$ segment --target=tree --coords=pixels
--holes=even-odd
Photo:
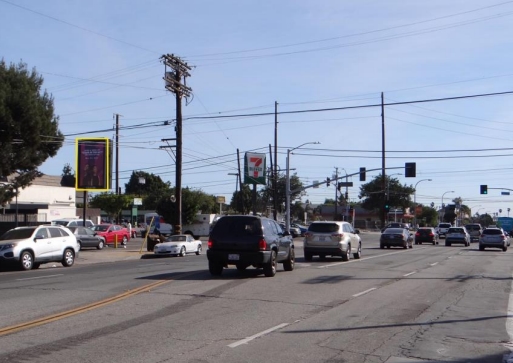
[[[411,204],[411,200],[410,196],[415,192],[413,186],[401,185],[398,179],[387,176],[385,178],[386,189],[384,191],[382,186],[383,176],[380,174],[371,181],[360,186],[359,198],[362,199],[361,205],[364,209],[374,211],[382,211],[386,200],[389,206],[389,207],[407,209]],[[385,225],[383,220],[381,225]]]
[[[5,60],[0,60],[0,131],[0,171],[0,175],[5,178],[10,177],[7,181],[11,185],[6,185],[0,188],[0,202],[3,204],[10,201],[15,195],[14,189],[23,188],[30,185],[35,178],[41,174],[37,168],[47,159],[54,156],[62,146],[64,138],[58,127],[58,117],[54,115],[53,98],[46,91],[42,91],[43,79],[35,70],[29,71],[24,63],[6,65]]]
[[[75,187],[75,183],[76,179],[75,178],[75,174],[72,167],[71,167],[69,163],[66,163],[63,169],[62,178],[60,184],[64,187]]]
[[[170,182],[165,182],[157,175],[140,171],[133,171],[128,182],[125,185],[125,194],[129,194],[135,197],[142,197],[143,201],[142,209],[151,210],[156,210],[158,204],[161,198],[169,198],[171,194],[171,189]],[[140,183],[140,178],[144,179],[144,183]]]
[[[99,194],[93,197],[89,203],[91,207],[95,208],[99,208],[107,213],[112,219],[117,219],[120,214],[122,210],[129,207],[131,203],[131,199],[129,195],[123,194],[118,195],[110,192]]]
[[[251,210],[252,204],[252,193],[249,184],[242,184],[242,192],[241,190],[234,192],[230,204],[230,208],[239,213],[245,214],[249,214]]]
[[[286,203],[286,174],[278,173],[278,178],[276,183],[277,193],[277,200],[278,212],[284,213],[284,207]],[[296,173],[292,174],[290,177],[290,190],[294,192],[292,192],[290,198],[290,204],[293,205],[295,201],[299,199],[307,193],[303,189],[302,191],[303,185]],[[262,189],[259,194],[263,202],[264,210],[266,205],[274,205],[273,201],[272,203],[273,193],[272,184]]]
[[[437,225],[438,215],[437,210],[432,207],[426,206],[422,206],[422,210],[421,214],[417,218],[418,221],[420,226],[435,226]]]

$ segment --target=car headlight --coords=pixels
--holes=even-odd
[[[0,246],[0,251],[3,250],[11,249],[15,248],[17,244],[15,243],[11,243],[9,244],[5,244]]]

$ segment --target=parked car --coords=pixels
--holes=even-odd
[[[445,238],[446,236],[446,234],[449,228],[452,227],[451,223],[439,223],[437,227],[436,228],[437,233],[440,239],[441,237]]]
[[[42,263],[55,262],[60,262],[64,267],[68,267],[72,266],[79,252],[79,246],[76,238],[69,229],[61,226],[55,226],[44,225],[40,226],[19,227],[9,230],[0,237],[0,262],[13,263],[17,263],[22,270],[38,269]]]
[[[202,242],[196,239],[192,236],[187,234],[181,234],[179,235],[173,235],[166,238],[163,243],[158,243],[155,245],[153,250],[155,255],[164,256],[171,256],[171,255],[184,257],[188,253],[195,253],[196,255],[200,255],[202,251]]]
[[[85,227],[80,227],[66,227],[75,235],[80,250],[87,247],[93,247],[99,250],[103,249],[105,242],[105,237],[99,236],[96,232],[89,228]]]
[[[416,231],[415,236],[415,244],[421,244],[424,242],[432,243],[434,245],[439,243],[438,240],[438,236],[434,228],[432,227],[421,227]]]
[[[408,229],[402,228],[386,228],[382,233],[380,239],[380,247],[381,249],[393,247],[402,247],[405,249],[413,247],[413,238]]]
[[[348,261],[353,253],[354,259],[360,259],[362,251],[362,243],[359,230],[354,228],[350,223],[346,222],[315,221],[310,224],[304,238],[304,257],[306,261],[311,261],[313,256],[317,255],[321,258],[328,256],[341,256],[343,261]]]
[[[451,245],[456,243],[460,244],[464,244],[464,246],[470,246],[470,235],[465,228],[466,227],[450,227],[446,233],[445,240],[445,246],[451,246]]]
[[[483,251],[487,248],[499,248],[506,252],[507,250],[507,238],[501,229],[497,228],[487,228],[483,230],[483,231],[481,236],[479,240],[479,251]]]
[[[212,229],[209,237],[207,255],[210,273],[217,276],[222,274],[224,268],[234,264],[238,270],[244,270],[251,265],[257,268],[263,268],[264,276],[269,277],[275,276],[278,262],[283,263],[284,271],[293,271],[295,263],[295,255],[293,239],[289,232],[284,232],[276,221],[264,217],[240,215],[221,216]]]
[[[475,242],[474,241],[478,242],[483,230],[482,226],[478,223],[471,223],[473,224],[469,224],[465,225],[465,227],[470,236],[471,242]]]
[[[129,240],[130,240],[130,236],[127,229],[119,225],[111,224],[100,224],[93,227],[92,226],[92,230],[100,236],[105,238],[105,244],[114,244],[116,240],[122,245],[126,245]]]
[[[293,238],[295,238],[301,236],[301,230],[298,228],[291,225],[290,226],[289,231]],[[286,224],[280,223],[280,226],[283,230],[284,231],[286,230],[285,225]]]
[[[300,224],[294,223],[292,223],[291,226],[298,228],[299,228],[301,237],[304,237],[306,232],[308,231],[308,227]]]

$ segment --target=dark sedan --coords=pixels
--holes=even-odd
[[[100,236],[95,232],[89,228],[85,227],[67,227],[75,236],[80,249],[90,247],[96,248],[100,250],[104,248],[105,242],[104,238]]]
[[[438,240],[438,236],[434,228],[430,227],[420,227],[415,234],[415,244],[421,244],[424,242],[431,243],[434,245],[439,243]]]
[[[382,232],[380,239],[380,248],[382,249],[386,247],[389,248],[392,246],[407,248],[413,248],[413,239],[408,230],[404,228],[387,228]]]

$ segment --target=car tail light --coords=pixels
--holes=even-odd
[[[420,232],[416,232],[415,236],[416,234],[416,236],[420,236]]]
[[[259,249],[262,250],[262,251],[267,249],[267,243],[265,239],[263,238],[262,237],[259,241]]]
[[[505,235],[501,235],[502,240],[505,240],[506,239]]]
[[[433,237],[434,235],[434,233],[430,232],[430,237]]]
[[[344,235],[340,233],[332,233],[331,236],[339,239],[342,239]]]
[[[210,238],[209,237],[207,244],[207,246],[210,250],[213,246],[213,240]]]
[[[305,237],[311,237],[312,235],[313,234],[309,232],[305,232]]]

